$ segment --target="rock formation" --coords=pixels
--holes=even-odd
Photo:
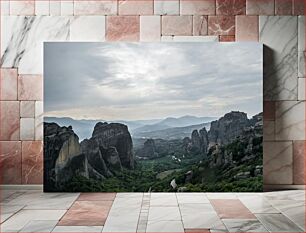
[[[204,128],[198,131],[199,130],[194,130],[191,135],[191,139],[187,138],[184,138],[183,143],[183,145],[186,151],[188,152],[192,151],[197,153],[201,153],[205,155],[206,155],[208,148],[209,142],[208,138],[208,134],[206,129],[204,126]]]
[[[249,126],[250,123],[248,118],[247,117],[246,113],[241,112],[237,111],[233,111],[231,112],[226,114],[218,120],[212,122],[211,125],[208,135],[210,146],[214,145],[215,144],[227,144],[235,140],[244,131],[245,127]]]
[[[80,143],[77,135],[73,132],[72,127],[61,127],[54,123],[44,123],[44,164],[45,168],[44,179],[46,191],[60,190],[62,186],[74,176],[76,175],[97,180],[103,180],[104,178],[112,176],[115,172],[120,171],[124,167],[128,169],[133,169],[134,165],[133,146],[131,136],[126,125],[114,123],[110,124],[98,122],[95,127],[91,138],[85,140]]]
[[[100,122],[95,125],[92,137],[99,145],[105,149],[112,147],[116,148],[118,154],[121,162],[122,166],[130,169],[134,168],[134,164],[133,145],[131,136],[126,125],[118,123],[102,123]],[[113,149],[112,153],[115,153]]]
[[[79,170],[86,176],[86,162],[84,158],[81,154],[80,146],[78,137],[73,131],[71,127],[61,127],[54,123],[45,123],[44,126],[44,181],[45,187],[53,187],[56,185],[60,185],[60,183],[64,183],[69,177],[63,173],[66,168],[71,162],[75,157],[77,160],[83,157],[83,159],[79,166]],[[71,174],[71,171],[67,172]]]

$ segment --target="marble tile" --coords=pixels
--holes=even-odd
[[[35,140],[43,140],[43,102],[41,101],[35,101]]]
[[[46,16],[50,15],[50,4],[49,0],[36,0],[35,3],[35,15],[39,16],[42,15],[46,15]]]
[[[139,41],[140,26],[139,17],[140,16],[107,16],[106,21],[106,40],[109,41]]]
[[[161,35],[161,17],[159,16],[140,16],[140,41],[149,42],[156,41],[160,41]]]
[[[31,193],[25,194],[9,202],[11,204],[22,204],[26,205],[24,209],[33,210],[45,210],[43,209],[52,210],[65,210],[69,209],[78,197],[80,193],[47,193],[37,192],[35,193]]]
[[[17,69],[1,69],[0,72],[0,100],[17,100]]]
[[[131,199],[129,198],[140,200],[138,201],[142,201],[142,199],[144,195],[143,193],[136,193],[138,192],[132,193],[127,193],[121,192],[116,194],[116,200],[117,198],[120,199],[122,201],[124,199]]]
[[[8,203],[10,203],[10,202],[16,198],[17,198],[25,193],[24,191],[12,190],[5,190],[5,189],[1,191],[1,195],[0,200],[1,198],[1,204],[2,204],[13,205]],[[21,204],[13,204],[14,206],[19,205],[25,206]]]
[[[0,113],[1,111],[0,120],[0,129],[1,127],[0,134],[0,140],[5,141],[15,140],[19,140],[20,136],[19,137],[20,131],[20,127],[19,106],[19,102],[17,101],[1,101],[0,104]]]
[[[305,16],[299,16],[298,19],[298,77],[303,78],[305,78],[305,54],[306,56],[305,49]]]
[[[63,217],[58,224],[60,226],[85,226],[83,225],[92,226],[97,226],[104,225],[105,222],[112,204],[112,201],[76,201]]]
[[[208,33],[208,20],[207,16],[194,15],[193,18],[193,35],[196,36],[200,36],[207,35]]]
[[[270,232],[257,220],[249,220],[231,219],[224,219],[223,221],[229,232]]]
[[[116,15],[117,13],[117,0],[110,0],[100,1],[96,0],[98,1],[74,1],[74,15]]]
[[[264,226],[267,229],[271,232],[302,232],[302,229],[301,229],[291,221],[283,215],[281,214],[256,214],[256,216],[259,220]]]
[[[2,223],[8,219],[23,208],[25,206],[23,205],[15,205],[1,204],[0,206],[1,210],[0,221]],[[3,195],[2,192],[1,195]]]
[[[204,203],[206,204],[200,203],[191,203],[193,204],[187,203],[180,203],[179,206],[183,221],[186,218],[190,217],[194,217],[194,213],[197,212],[198,215],[200,215],[208,213],[215,213],[216,215],[216,212],[212,205],[209,203]],[[184,228],[188,228],[190,227],[186,227]],[[198,227],[201,228],[203,227]]]
[[[277,101],[276,104],[276,115],[275,124],[276,136],[276,140],[305,140],[305,103],[297,101]]]
[[[32,118],[34,117],[35,109],[35,101],[21,101],[20,104],[20,117],[25,117]]]
[[[184,233],[184,230],[183,225],[181,221],[149,221],[147,225],[146,232],[169,232]]]
[[[50,15],[53,16],[60,16],[61,14],[61,1],[54,1],[50,0]]]
[[[94,233],[101,232],[103,228],[103,226],[56,226],[53,230],[52,232],[56,232],[54,233],[61,232],[67,232],[76,233],[80,232],[85,233],[91,232]]]
[[[34,220],[29,222],[19,231],[22,232],[51,232],[54,228],[56,225],[58,221],[56,220]]]
[[[293,184],[305,184],[305,141],[293,141]]]
[[[303,190],[288,190],[290,191],[285,191],[273,192],[263,193],[263,196],[270,202],[274,200],[284,200],[288,201],[288,200],[292,201],[296,201],[303,202],[305,201],[305,191]]]
[[[179,0],[155,0],[154,3],[154,14],[157,15],[179,15]]]
[[[199,1],[189,0],[181,0],[180,3],[180,14],[183,15],[214,15],[216,10],[216,7],[215,0],[203,0]]]
[[[291,16],[259,16],[259,26],[260,30],[259,37],[259,41],[265,45],[264,50],[264,100],[297,100],[297,24],[297,17]]]
[[[274,7],[275,5],[274,0],[246,0],[246,14],[249,15],[274,15]]]
[[[237,195],[234,193],[221,193],[215,192],[213,193],[206,193],[206,195],[208,198],[209,199],[237,199]]]
[[[235,42],[236,40],[234,35],[220,35],[219,38],[219,42]]]
[[[105,16],[78,16],[73,18],[73,20],[71,20],[70,29],[70,41],[87,41],[98,42],[105,41]]]
[[[43,79],[41,75],[19,75],[18,78],[18,99],[21,100],[42,100],[43,94]]]
[[[116,197],[116,193],[81,193],[78,199],[78,201],[113,201],[115,198]]]
[[[240,201],[253,213],[255,214],[264,213],[281,213],[273,207],[264,197],[258,196],[253,196],[249,195],[247,196],[239,197]],[[260,232],[259,230],[258,232]]]
[[[293,166],[292,153],[292,142],[290,141],[288,142],[264,142],[263,147],[263,151],[265,156],[263,158],[263,170],[264,176],[263,176],[265,184],[293,184],[292,171]]]
[[[274,141],[275,139],[275,121],[272,121],[264,120],[263,135],[263,140],[266,141]]]
[[[177,221],[181,220],[180,210],[179,209],[177,205],[177,207],[167,206],[159,207],[161,206],[152,206],[154,207],[150,207],[149,212],[148,221]]]
[[[282,214],[284,215],[297,225],[304,230],[305,228],[305,201],[301,201],[283,200],[270,200],[270,201],[274,207],[281,211]]]
[[[21,210],[1,225],[1,230],[5,232],[14,232],[19,231],[28,224],[29,221],[40,220],[46,220],[44,221],[51,220],[58,220],[64,215],[65,211],[66,210]]]
[[[182,217],[184,228],[189,229],[196,228],[212,229],[216,229],[223,230],[226,228],[221,228],[223,225],[220,219],[216,213],[214,212],[207,212],[205,213],[189,215],[183,215]]]
[[[43,50],[43,41],[67,41],[69,38],[69,26],[70,18],[66,17],[52,16],[48,17],[42,16],[29,17],[17,16],[4,16],[3,20],[1,20],[1,42],[1,54],[3,63],[2,64],[3,67],[18,67],[18,74],[42,74]]]
[[[236,16],[236,41],[258,41],[259,39],[259,26],[258,24],[259,20],[258,16]]]
[[[306,79],[304,78],[298,78],[298,98],[299,102],[301,100],[306,100],[305,92],[306,86],[305,81]]]
[[[8,0],[4,0],[6,1],[0,1],[1,7],[1,15],[4,16],[9,15],[10,13],[10,1]]]
[[[198,203],[196,204],[201,204],[205,203],[206,204],[210,204],[209,200],[208,199],[204,193],[178,193],[176,194],[177,198],[179,204],[193,204]]]
[[[118,0],[118,9],[119,15],[152,15],[153,13],[153,9],[154,3],[153,5],[153,0]]]
[[[239,199],[211,199],[210,201],[220,218],[225,219],[256,219],[254,215],[247,209]]]
[[[151,195],[150,202],[150,206],[178,206],[177,198],[176,197],[175,193],[152,193]]]
[[[233,16],[209,16],[208,19],[208,35],[235,35],[235,17]]]
[[[161,41],[166,42],[218,42],[218,37],[216,36],[162,36],[161,39]]]
[[[35,11],[35,1],[33,0],[10,0],[10,15],[34,15]]]
[[[125,206],[124,204],[124,207],[117,208],[113,206],[110,211],[107,219],[103,228],[102,232],[136,232],[141,206]],[[115,200],[116,201],[117,197]]]
[[[43,182],[42,177],[43,179],[43,142],[41,141],[23,141],[22,144],[22,183],[25,184],[42,184]]]
[[[305,4],[304,0],[293,0],[293,15],[305,15]]]
[[[275,120],[275,101],[264,101],[263,107],[264,111],[263,112],[263,116],[264,120]]]
[[[35,122],[34,118],[21,118],[20,121],[20,140],[35,140],[35,128],[34,124]]]
[[[192,35],[192,16],[162,16],[162,35],[168,36],[167,35],[181,36],[185,36]]]
[[[245,15],[246,13],[246,0],[216,0],[216,14],[219,15]]]
[[[74,1],[72,0],[62,0],[61,3],[61,14],[62,16],[73,15],[74,13]]]
[[[292,0],[275,0],[275,15],[292,15]]]

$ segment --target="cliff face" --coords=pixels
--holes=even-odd
[[[54,123],[45,123],[44,127],[44,181],[45,187],[52,187],[66,180],[67,176],[64,175],[63,172],[68,165],[73,159],[81,154],[80,146],[78,141],[78,137],[73,131],[71,127],[60,127]],[[83,167],[80,169],[84,171],[86,164],[84,158],[82,163]]]
[[[198,131],[199,130],[194,130],[191,135],[191,145],[189,145],[193,151],[205,154],[206,155],[208,147],[209,142],[208,139],[208,134],[206,129],[204,126],[204,128]],[[187,142],[187,139],[184,140]]]
[[[244,131],[245,127],[249,126],[250,123],[248,118],[247,117],[246,113],[236,111],[232,111],[232,112],[226,114],[218,120],[212,122],[211,125],[208,135],[210,146],[217,144],[227,144],[235,140]]]
[[[120,124],[97,123],[93,132],[92,138],[86,139],[80,143],[78,137],[73,131],[71,127],[61,127],[54,123],[45,123],[44,126],[44,159],[45,171],[44,176],[45,187],[50,189],[45,191],[52,191],[52,189],[61,188],[64,183],[76,175],[80,175],[88,178],[92,178],[100,180],[112,176],[114,172],[122,170],[123,167],[130,169],[134,168],[133,146],[131,136],[126,125]]]
[[[134,164],[133,145],[131,136],[126,125],[117,123],[104,123],[98,122],[94,128],[93,134],[91,139],[96,141],[101,148],[107,149],[112,147],[116,149],[116,152],[112,149],[113,156],[117,153],[120,159],[122,166],[130,169],[134,168]]]

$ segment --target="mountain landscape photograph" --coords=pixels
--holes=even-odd
[[[263,101],[262,97],[263,51],[262,45],[255,43],[180,43],[176,42],[162,43],[141,43],[45,42],[44,47],[44,191],[49,192],[235,192],[262,192],[263,152]]]

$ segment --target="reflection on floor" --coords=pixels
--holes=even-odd
[[[37,190],[2,190],[1,195],[1,232],[179,232],[290,232],[305,232],[305,191],[287,191],[264,193],[116,193],[43,193]]]

